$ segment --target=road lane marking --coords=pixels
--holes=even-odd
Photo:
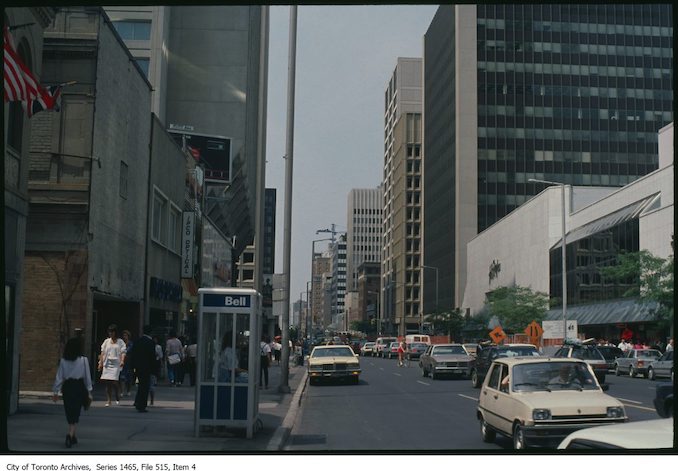
[[[655,409],[631,404],[624,404],[625,407],[629,407],[643,410],[648,411],[654,412],[656,411]]]
[[[468,396],[461,394],[457,394],[461,397],[473,400],[477,402],[478,402],[478,399],[473,397]]]
[[[430,386],[430,384],[428,383],[417,380],[417,383],[422,384],[428,386]]]
[[[401,376],[401,374],[397,373],[392,373],[397,376]]]
[[[378,368],[383,371],[384,369],[381,367]]]
[[[617,399],[621,401],[628,402],[634,404],[643,404],[643,402],[626,399],[618,397],[614,397]]]

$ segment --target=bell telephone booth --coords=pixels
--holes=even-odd
[[[195,424],[195,435],[200,436],[201,426],[222,426],[246,429],[247,438],[251,438],[261,423],[258,418],[260,354],[262,308],[261,295],[253,289],[227,288],[199,288],[199,295],[196,391]]]

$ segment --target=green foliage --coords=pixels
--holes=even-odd
[[[518,286],[510,286],[506,287],[500,287],[488,293],[485,305],[489,314],[498,317],[504,331],[512,333],[521,332],[533,321],[542,322],[549,307],[549,299],[547,294],[540,292],[535,292],[531,288]]]
[[[454,309],[456,310],[430,314],[425,317],[425,321],[433,323],[434,331],[443,331],[454,339],[460,338],[461,331],[465,323],[464,317],[459,309]]]
[[[674,297],[673,293],[674,277],[674,257],[670,256],[667,260],[656,256],[646,250],[642,251],[618,254],[615,265],[600,268],[601,275],[614,283],[632,285],[623,293],[623,297],[637,297],[640,302],[655,302],[659,305],[655,312],[656,319],[667,326],[673,325]]]
[[[376,324],[372,323],[368,321],[352,321],[350,324],[350,329],[354,331],[362,332],[366,334],[376,332]]]

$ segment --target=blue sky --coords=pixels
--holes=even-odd
[[[339,230],[346,230],[347,195],[352,188],[374,188],[380,184],[383,166],[383,144],[384,92],[398,57],[422,57],[423,37],[437,9],[437,5],[367,6],[298,6],[296,88],[292,215],[291,280],[290,298],[296,301],[310,279],[312,239],[326,238],[327,234],[316,235],[316,230],[327,228],[334,222]],[[270,26],[266,187],[277,188],[276,247],[276,273],[283,272],[284,203],[286,124],[289,17],[289,6],[272,6]]]

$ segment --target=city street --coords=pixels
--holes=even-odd
[[[480,390],[472,387],[469,379],[448,378],[437,380],[422,377],[420,368],[413,362],[409,368],[398,368],[396,360],[366,357],[361,357],[362,376],[359,385],[330,382],[307,387],[300,412],[285,450],[291,451],[390,450],[414,451],[427,450],[511,450],[513,445],[509,439],[498,436],[495,443],[489,444],[482,441],[475,413]],[[608,393],[623,402],[630,421],[658,419],[652,403],[656,383],[642,378],[618,377],[607,375],[607,382],[610,386]]]

